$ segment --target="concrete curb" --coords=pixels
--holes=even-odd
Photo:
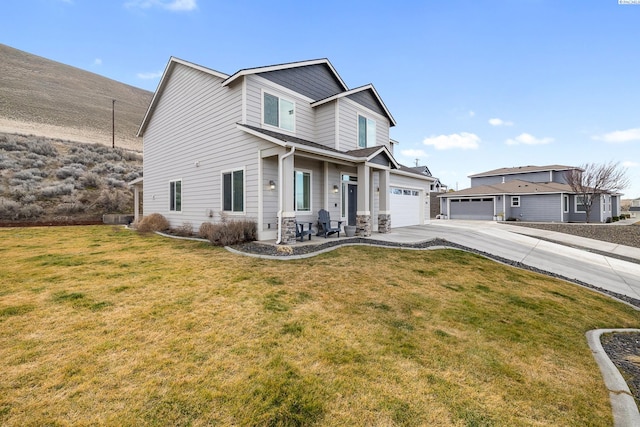
[[[603,349],[600,339],[602,334],[616,332],[636,332],[640,333],[640,329],[599,329],[586,332],[587,342],[600,369],[606,386],[609,392],[615,427],[625,427],[640,426],[640,413],[635,401],[627,384],[619,371]]]

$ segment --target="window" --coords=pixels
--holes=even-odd
[[[575,212],[586,212],[585,197],[585,196],[580,195],[576,195],[575,198]]]
[[[358,147],[363,148],[371,147],[376,145],[376,124],[375,120],[369,119],[363,116],[358,115]]]
[[[296,211],[304,211],[308,212],[311,211],[311,172],[308,171],[294,170],[294,206]]]
[[[263,99],[263,120],[265,124],[277,127],[285,130],[294,131],[295,127],[295,106],[293,102],[278,97],[265,92]]]
[[[170,181],[169,186],[170,184],[169,207],[169,211],[181,212],[181,180],[174,181]]]
[[[223,188],[223,211],[230,212],[244,212],[244,170],[234,170],[236,171],[225,172],[222,174]]]
[[[520,196],[512,196],[511,199],[511,207],[520,207]]]
[[[563,211],[564,213],[568,213],[569,211],[569,196],[567,195],[563,195]]]

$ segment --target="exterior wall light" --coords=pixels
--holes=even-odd
[[[338,185],[333,185],[333,191],[334,193],[338,193],[339,189]]]
[[[274,190],[276,187],[276,183],[272,180],[269,181],[269,186],[270,190]]]

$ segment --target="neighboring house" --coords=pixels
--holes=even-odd
[[[636,212],[640,212],[640,198],[635,199],[631,200],[629,211]]]
[[[328,210],[332,218],[357,227],[358,235],[369,236],[374,231],[385,233],[393,226],[423,224],[429,221],[429,189],[434,178],[402,167],[393,156],[394,141],[389,139],[389,128],[397,124],[372,84],[349,89],[327,59],[322,59],[240,70],[230,75],[171,57],[137,135],[143,136],[144,156],[144,179],[133,187],[137,193],[142,191],[144,212],[163,214],[174,228],[188,222],[197,231],[202,222],[241,218],[257,221],[258,240],[276,239],[282,243],[295,242],[295,221],[316,224],[320,208]]]
[[[503,219],[513,219],[527,221],[554,222],[586,222],[586,215],[582,197],[575,194],[567,183],[566,176],[567,171],[580,168],[558,165],[548,166],[528,166],[498,169],[469,176],[471,180],[471,188],[439,195],[441,199],[441,213],[452,219],[476,219],[480,220]],[[620,194],[606,194],[601,196],[599,201],[593,203],[590,222],[604,222],[609,218],[620,215]]]

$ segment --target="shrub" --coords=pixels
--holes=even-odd
[[[73,164],[59,168],[56,172],[56,177],[60,179],[65,179],[69,177],[78,178],[84,175],[86,168],[84,165],[77,163],[73,163]]]
[[[105,189],[100,192],[100,194],[96,200],[95,205],[104,211],[104,213],[124,213],[130,211],[133,204],[131,198],[131,193],[116,189],[114,190]]]
[[[45,187],[40,190],[40,195],[45,198],[49,198],[72,194],[75,188],[74,184],[70,183],[59,183]]]
[[[226,219],[222,223],[214,224],[208,237],[212,244],[222,246],[232,245],[256,240],[257,228],[257,224],[253,221],[246,220],[232,221]]]
[[[80,178],[79,182],[81,183],[83,188],[97,189],[97,188],[101,187],[102,183],[102,180],[100,176],[92,172],[90,172]]]
[[[199,229],[198,234],[199,237],[211,240],[211,237],[215,228],[214,224],[210,222],[205,222],[200,225]]]
[[[156,213],[143,217],[137,224],[136,229],[142,233],[160,231],[165,231],[169,229],[170,225],[167,219],[163,215]]]
[[[55,146],[49,142],[43,139],[38,139],[35,141],[27,141],[26,148],[32,153],[33,153],[48,157],[55,157],[59,154]]]
[[[191,223],[189,222],[184,222],[182,225],[172,230],[175,235],[183,237],[192,237],[193,235],[193,227]]]
[[[0,197],[0,219],[9,220],[34,219],[42,215],[43,211],[42,207],[33,203],[25,204],[21,204],[12,200]]]

